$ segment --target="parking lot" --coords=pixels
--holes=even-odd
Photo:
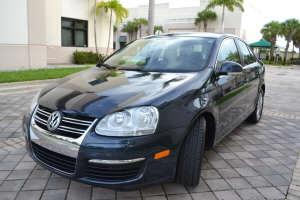
[[[37,91],[33,88],[0,93],[0,199],[20,199],[25,200],[34,199],[82,199],[124,199],[136,200],[140,199],[147,200],[188,200],[193,199],[198,200],[249,200],[300,199],[300,164],[300,160],[297,165],[298,154],[300,146],[300,108],[299,104],[300,94],[300,70],[268,67],[266,71],[266,89],[264,109],[261,122],[255,125],[244,122],[224,139],[212,150],[205,152],[203,161],[200,184],[196,187],[186,187],[182,185],[171,183],[156,186],[139,191],[122,192],[81,184],[56,175],[36,164],[26,153],[24,146],[24,139],[21,128],[22,113],[27,110],[31,99]]]

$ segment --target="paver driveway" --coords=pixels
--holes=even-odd
[[[293,181],[291,181],[297,160],[300,146],[300,109],[299,105],[300,91],[300,70],[296,70],[276,68],[267,68],[266,82],[265,106],[261,122],[255,125],[243,123],[223,140],[212,151],[205,152],[200,183],[198,187],[187,187],[172,183],[156,186],[139,191],[120,192],[82,184],[68,180],[52,173],[33,162],[24,149],[24,140],[22,136],[21,125],[22,114],[28,107],[31,99],[37,91],[23,91],[4,93],[0,93],[0,199],[20,199],[24,200],[33,199],[133,199],[155,200],[162,199],[199,199],[203,200],[218,199],[230,200],[241,199],[250,200],[257,199],[284,199],[291,183],[293,183],[289,191],[288,199],[300,199],[297,195],[298,172],[295,172]]]

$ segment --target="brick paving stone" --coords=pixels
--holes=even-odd
[[[115,199],[116,197],[116,191],[109,189],[98,187],[93,187],[92,190],[92,198],[90,199],[94,200],[98,200]]]
[[[165,196],[146,196],[148,197],[143,197],[143,200],[167,200],[167,197]]]
[[[207,192],[203,193],[195,193],[191,194],[191,195],[193,199],[194,200],[217,200],[217,199],[213,193],[211,192]]]
[[[259,158],[268,158],[271,156],[267,154],[263,151],[250,151],[252,152],[248,152],[251,153],[254,157]]]
[[[259,200],[263,200],[265,199],[257,190],[253,189],[241,189],[243,190],[238,190],[236,191],[240,197],[244,200],[255,200],[253,199]]]
[[[234,168],[240,175],[245,177],[250,176],[258,176],[259,174],[251,168],[249,167],[245,167],[243,168]]]
[[[287,165],[291,164],[295,164],[295,160],[292,159],[286,156],[281,156],[283,157],[273,157],[282,164]]]
[[[273,187],[265,187],[261,188],[255,188],[267,199],[271,199],[269,200],[277,199],[275,200],[280,199],[284,199],[285,197],[285,195],[280,192],[277,188]]]
[[[264,166],[266,165],[259,160],[259,159],[254,158],[252,159],[243,159],[243,161],[247,164],[252,167],[257,166]]]
[[[242,160],[238,159],[239,160],[226,160],[226,161],[231,167],[236,168],[247,167],[248,165],[244,162]]]
[[[44,190],[41,200],[61,200],[66,198],[67,192],[69,190],[65,189],[60,189],[56,190]],[[106,194],[101,194],[104,195]]]
[[[187,189],[189,193],[200,193],[207,192],[211,191],[207,185],[204,180],[200,180],[199,184],[197,185],[199,186],[186,186],[186,190]],[[143,195],[143,191],[142,189],[142,193]]]
[[[259,149],[254,145],[244,145],[243,148],[247,151],[249,152],[254,151],[260,151],[260,149]]]
[[[221,177],[215,169],[211,169],[213,170],[201,170],[201,177],[206,180],[209,179],[217,179],[221,178]]]
[[[271,165],[270,166],[274,165],[278,165],[281,163],[279,162],[273,158],[260,158],[261,161],[267,165]]]
[[[230,190],[231,188],[228,184],[224,179],[214,179],[212,180],[206,180],[207,185],[209,186],[211,190],[215,191],[222,190]]]
[[[8,176],[6,180],[14,180],[23,179],[27,179],[29,176],[32,170],[21,170],[19,171],[15,170],[11,172],[9,176]]]
[[[21,189],[25,182],[25,180],[6,180],[8,181],[4,181],[1,186],[0,188],[0,192],[16,191],[19,191]]]
[[[2,170],[4,171],[0,171],[0,180],[6,180],[6,179],[11,172],[12,171],[6,171]]]
[[[272,186],[272,184],[270,183],[265,179],[261,176],[257,176],[253,177],[245,177],[245,178],[252,186],[256,188],[257,187],[263,187]]]
[[[162,186],[161,185],[157,185],[155,186],[154,186],[141,190],[141,193],[143,197],[146,196],[158,196],[165,195],[165,193]]]
[[[42,191],[21,191],[18,195],[16,199],[17,200],[36,200],[40,198],[42,193]]]
[[[235,159],[240,159],[233,153],[219,153],[219,154],[222,158],[226,160]]]
[[[213,193],[216,195],[216,196],[218,200],[241,200],[241,198],[234,192],[236,191],[230,190],[226,191],[217,191]]]
[[[71,182],[69,188],[76,188],[87,187],[91,187],[93,186],[89,185],[75,181],[71,180]]]
[[[267,166],[260,166],[258,167],[253,167],[254,170],[258,173],[263,176],[268,175],[275,175],[278,173],[276,172],[269,167]]]
[[[282,186],[289,185],[289,181],[288,181],[281,176],[279,175],[271,175],[267,176],[263,176],[265,179],[269,181],[272,185],[277,186]]]
[[[289,187],[290,186],[277,186],[276,188],[280,191],[285,195],[287,194]],[[300,196],[299,195],[299,197],[300,197]]]
[[[243,147],[239,146],[228,146],[228,149],[230,149],[230,151],[235,152],[242,152],[246,151]]]
[[[36,167],[36,162],[20,162],[15,168],[15,170],[29,170],[34,169],[35,165]]]
[[[118,199],[125,198],[140,197],[141,197],[140,191],[131,191],[125,192],[121,191],[117,191],[117,197]]]
[[[218,173],[224,178],[239,178],[240,176],[234,169],[230,168],[231,169],[217,169]]]
[[[181,194],[177,195],[167,195],[167,199],[170,200],[184,200],[182,199],[187,200],[192,200],[191,196],[188,194]]]
[[[173,183],[169,183],[167,184],[163,184],[163,186],[164,190],[167,195],[172,194],[179,194],[188,193],[187,188],[186,190],[185,186],[179,184]]]
[[[18,193],[19,192],[1,192],[0,199],[1,200],[14,200]]]
[[[51,174],[52,173],[48,170],[43,169],[41,170],[33,170],[29,177],[29,179],[36,179],[45,178],[49,178]]]
[[[90,197],[91,195],[91,188],[78,188],[74,189],[69,189],[67,195],[67,200],[82,200],[86,198],[86,197]]]
[[[43,190],[45,187],[48,181],[48,179],[28,179],[22,189],[23,190]]]
[[[0,162],[19,162],[24,156],[25,155],[8,155]]]
[[[216,169],[222,169],[231,168],[231,166],[227,164],[224,160],[218,160],[216,161],[210,161],[209,163]]]
[[[243,189],[252,188],[252,186],[243,178],[232,178],[228,179],[225,179],[228,184],[234,189]]]
[[[69,187],[69,184],[70,180],[62,177],[58,177],[56,178],[50,178],[46,186],[46,189],[64,189]]]
[[[274,166],[270,166],[270,168],[271,168],[279,174],[290,174],[294,172],[285,166],[283,165],[276,165]]]

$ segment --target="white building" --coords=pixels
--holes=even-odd
[[[61,64],[72,63],[72,54],[75,50],[82,51],[95,51],[94,28],[94,0],[1,0],[0,5],[0,68],[33,67],[37,67],[46,66],[50,64]],[[101,54],[105,52],[107,45],[109,20],[108,19],[109,15],[102,12],[97,17],[97,28],[98,48]],[[111,52],[112,50],[112,40],[111,42]]]
[[[196,6],[186,7],[176,7],[172,5],[173,1],[168,1],[171,3],[158,3],[155,7],[155,25],[163,26],[163,33],[182,32],[187,32],[204,31],[203,25],[201,22],[201,27],[194,25],[194,21],[197,16],[197,13],[204,10],[208,4],[209,0],[199,0]],[[237,35],[249,43],[253,43],[261,39],[260,29],[262,28],[263,24],[262,20],[263,16],[261,11],[258,9],[260,5],[253,5],[250,0],[244,0],[243,6],[245,11],[244,13],[240,9],[235,7],[235,11],[231,12],[225,9],[224,33]],[[129,20],[131,21],[135,18],[143,18],[148,19],[148,4],[144,5],[139,5],[133,8],[127,8],[130,12],[129,18],[127,18],[125,22]],[[222,8],[218,5],[214,10],[217,14],[217,21],[208,21],[207,32],[220,33],[220,24],[222,13]],[[119,25],[114,38],[115,44],[115,48],[119,49],[125,38],[126,42],[130,42],[126,33],[121,32],[123,25]],[[142,26],[142,36],[146,36],[147,26]],[[133,39],[136,39],[139,33],[134,35]]]

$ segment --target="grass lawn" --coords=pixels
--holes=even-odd
[[[275,64],[269,64],[265,63],[265,65],[278,66],[289,67],[293,65],[289,65]]]
[[[37,80],[54,79],[61,78],[74,73],[90,68],[91,67],[69,67],[71,68],[66,68],[36,69],[21,70],[15,71],[6,71],[0,72],[0,83],[16,82],[29,81]]]

